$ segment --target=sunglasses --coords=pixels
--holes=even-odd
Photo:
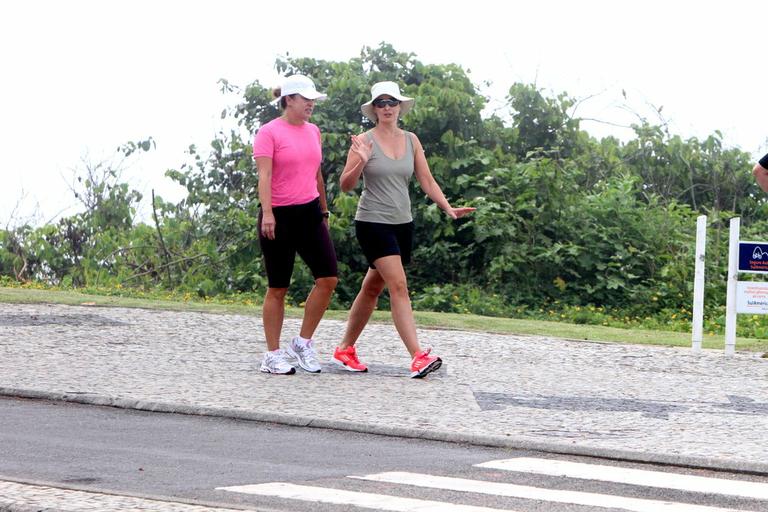
[[[383,108],[387,106],[393,107],[397,106],[401,103],[399,100],[393,99],[377,99],[373,101],[373,105],[378,108]]]

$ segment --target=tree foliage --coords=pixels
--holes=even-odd
[[[713,304],[722,304],[726,220],[741,215],[746,235],[762,231],[766,202],[750,175],[749,154],[724,147],[719,131],[702,140],[671,135],[665,127],[642,123],[634,126],[635,137],[625,143],[611,137],[596,139],[583,130],[574,112],[578,101],[564,92],[551,96],[533,84],[511,83],[505,111],[485,115],[486,100],[461,66],[453,64],[427,64],[384,43],[346,62],[289,57],[278,58],[275,69],[284,74],[309,74],[330,99],[317,105],[313,119],[323,133],[323,172],[333,213],[331,225],[342,277],[334,299],[340,308],[350,305],[367,265],[354,237],[353,219],[359,192],[341,193],[338,183],[352,136],[372,126],[359,112],[374,81],[395,80],[406,95],[416,97],[416,107],[402,120],[402,127],[420,136],[432,171],[451,203],[477,206],[475,216],[452,222],[414,184],[411,191],[416,228],[414,262],[408,273],[416,307],[497,314],[557,301],[565,304],[607,306],[645,313],[687,306],[691,297],[695,216],[710,214],[711,234],[708,255],[710,282],[707,298]],[[186,189],[188,195],[176,205],[152,196],[153,224],[136,224],[133,218],[140,195],[119,181],[118,169],[96,165],[84,169],[76,192],[86,211],[39,229],[26,226],[0,231],[0,272],[19,280],[36,279],[79,286],[94,283],[176,288],[205,296],[223,292],[262,290],[266,287],[256,228],[258,178],[252,159],[251,138],[261,125],[280,115],[267,86],[257,81],[240,88],[222,79],[222,91],[239,93],[241,100],[221,115],[231,121],[231,128],[218,134],[205,151],[191,145],[186,162],[166,175]],[[301,301],[312,283],[308,270],[297,262],[291,294]],[[152,140],[123,145],[123,154],[152,149]]]

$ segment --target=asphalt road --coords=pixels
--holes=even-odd
[[[224,487],[283,482],[311,489],[325,488],[468,505],[492,509],[551,512],[604,510],[615,496],[645,500],[666,500],[690,506],[695,504],[738,510],[768,511],[768,501],[756,499],[609,482],[477,467],[480,463],[524,457],[626,467],[677,475],[691,475],[762,483],[768,490],[768,478],[691,469],[664,467],[426,441],[217,418],[151,413],[66,403],[0,398],[0,480],[49,483],[55,486],[129,495],[155,496],[177,501],[210,503],[261,510],[321,511],[364,510],[353,506],[288,499],[275,495],[260,495],[220,490]],[[511,484],[547,490],[577,491],[605,497],[599,506],[552,502],[546,495],[526,498],[485,492],[495,484]],[[492,482],[479,492],[419,487],[413,474]],[[377,480],[380,476],[362,481],[349,476],[380,475],[387,472],[408,472],[406,485]]]

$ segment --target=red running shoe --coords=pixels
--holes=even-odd
[[[430,355],[431,349],[430,348],[422,352],[417,353],[412,362],[411,367],[411,378],[422,378],[428,374],[440,368],[442,364],[442,359],[434,355]]]
[[[356,372],[367,372],[368,370],[367,366],[361,363],[357,356],[355,346],[351,346],[343,350],[342,348],[336,346],[333,356],[332,362],[340,366],[349,371]]]

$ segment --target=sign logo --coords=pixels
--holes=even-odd
[[[743,242],[739,241],[739,248],[738,271],[750,273],[768,273],[768,242]]]

